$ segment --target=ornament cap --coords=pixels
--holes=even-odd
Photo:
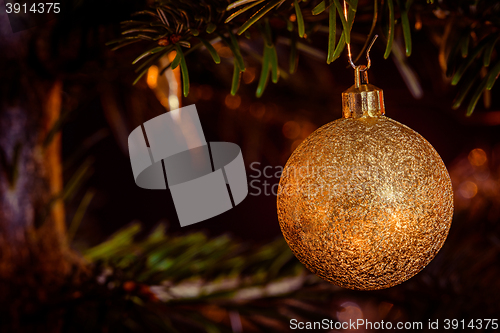
[[[385,109],[383,95],[383,90],[375,86],[368,83],[367,68],[363,65],[355,67],[355,84],[347,90],[342,93],[343,118],[353,118],[355,119],[365,117],[375,117],[385,115]]]

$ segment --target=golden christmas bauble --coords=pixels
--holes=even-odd
[[[280,227],[288,244],[298,259],[311,271],[320,277],[342,287],[360,290],[370,290],[387,288],[403,282],[421,271],[434,257],[443,245],[449,230],[453,213],[453,195],[451,181],[445,165],[436,151],[423,137],[411,129],[385,116],[382,91],[367,83],[366,76],[361,83],[358,70],[356,84],[343,94],[343,118],[327,124],[315,131],[299,145],[286,164],[281,177],[277,202]]]

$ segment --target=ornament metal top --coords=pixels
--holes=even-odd
[[[386,117],[382,90],[368,83],[366,66],[355,66],[355,84],[342,94],[343,118],[329,123],[318,129],[303,141],[292,154],[285,167],[280,181],[277,203],[279,221],[282,232],[289,246],[299,260],[311,271],[320,277],[342,287],[359,290],[371,290],[387,288],[402,283],[422,270],[434,257],[443,245],[450,227],[453,213],[453,193],[449,174],[438,153],[423,137],[408,127]]]

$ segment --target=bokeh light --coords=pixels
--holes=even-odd
[[[148,86],[152,89],[154,89],[157,87],[158,75],[159,71],[157,66],[153,65],[148,69],[147,78],[147,82]]]
[[[213,97],[214,91],[213,93],[213,88],[209,85],[202,85],[199,87],[201,99],[205,100],[209,100]]]
[[[296,140],[292,143],[290,148],[290,152],[293,152],[300,144],[301,142],[302,144],[303,139],[298,139]]]
[[[241,104],[241,97],[238,95],[232,96],[234,95],[228,94],[225,99],[225,104],[228,108],[233,110],[238,109]]]
[[[356,303],[348,301],[341,304],[342,309],[341,310],[337,312],[337,317],[340,322],[354,322],[358,319],[364,319],[363,315],[363,311],[361,309]]]
[[[248,84],[252,83],[255,79],[256,75],[256,69],[253,67],[248,67],[243,74],[243,79],[244,83]]]
[[[476,195],[478,191],[478,187],[477,186],[474,182],[470,181],[465,181],[460,185],[459,192],[463,197],[468,199],[472,198]]]
[[[251,105],[249,109],[250,114],[256,118],[258,118],[259,119],[263,117],[266,112],[266,106],[263,104],[259,102],[256,102]]]
[[[481,166],[485,164],[487,160],[487,156],[484,150],[479,148],[476,148],[471,151],[468,156],[469,161],[472,165],[477,166]]]
[[[287,121],[283,126],[282,131],[284,136],[288,139],[294,139],[298,137],[301,133],[301,128],[299,123],[295,121]]]

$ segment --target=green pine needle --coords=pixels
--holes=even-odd
[[[343,32],[332,56],[332,58],[331,62],[332,62],[339,58],[343,51],[346,45],[345,38],[346,40],[345,33],[346,32]]]
[[[270,48],[266,45],[264,45],[263,57],[261,73],[256,93],[256,97],[259,98],[262,96],[265,89],[266,88],[269,76],[270,53]]]
[[[478,86],[473,94],[468,106],[466,116],[471,116],[481,96],[486,89],[487,84],[488,80],[488,76],[486,76],[482,81],[480,85]]]
[[[143,53],[135,59],[132,63],[133,64],[135,64],[142,59],[148,56],[153,54],[158,53],[166,49],[166,47],[164,46],[160,46],[149,50]]]
[[[271,10],[279,4],[282,0],[271,0],[259,10],[248,20],[238,29],[237,34],[240,35],[243,33],[251,26],[259,20]]]
[[[272,81],[273,83],[277,83],[279,79],[279,76],[280,72],[278,67],[278,63],[277,52],[275,46],[273,45],[270,50],[270,61],[272,76]]]
[[[336,9],[334,5],[330,5],[329,8],[329,32],[328,45],[328,49],[327,64],[329,64],[333,61],[334,57],[335,48],[336,30]]]
[[[337,10],[339,14],[343,29],[343,33],[345,41],[348,45],[350,42],[350,29],[348,25],[343,12],[343,8],[340,3],[339,0],[334,0],[334,3]]]
[[[500,37],[500,35],[496,35],[498,36],[488,44],[485,49],[483,57],[483,63],[484,67],[488,67],[491,61],[491,59],[494,48]]]
[[[174,59],[171,64],[171,69],[176,69],[180,63],[182,56],[182,52],[178,52],[178,50]],[[176,45],[176,49],[177,51],[177,47]]]
[[[394,39],[395,20],[394,7],[393,0],[387,0],[388,7],[389,13],[389,23],[387,40],[387,44],[386,49],[384,55],[384,59],[388,58],[391,52]]]
[[[301,9],[298,3],[298,0],[294,0],[294,4],[296,15],[296,19],[298,26],[298,32],[300,37],[302,38],[304,37],[305,33],[304,21]]]
[[[190,86],[189,79],[188,70],[184,55],[180,45],[176,45],[177,54],[180,55],[181,59],[180,60],[181,72],[183,87],[183,94],[186,98],[189,94],[189,90]]]
[[[496,39],[496,35],[491,35],[482,39],[473,50],[461,64],[458,68],[453,77],[451,84],[456,85],[460,80],[465,72],[469,67],[481,53],[488,44]]]
[[[209,34],[213,33],[217,28],[217,27],[214,23],[210,23],[210,25],[209,23],[206,29],[206,32]]]
[[[260,4],[266,0],[257,0],[249,5],[237,11],[228,17],[225,21],[225,23],[227,23],[234,19],[236,17],[247,11],[252,8]]]
[[[495,83],[497,79],[500,74],[500,61],[498,61],[494,67],[491,70],[488,76],[488,80],[487,82],[486,89],[491,90]]]
[[[401,22],[403,29],[403,33],[405,44],[405,48],[406,56],[408,57],[411,55],[412,51],[411,31],[410,26],[407,9],[405,9],[405,10],[401,12]]]
[[[320,14],[325,11],[326,8],[325,4],[325,0],[322,0],[317,6],[313,8],[312,13],[314,15],[316,15]]]
[[[239,0],[230,4],[226,9],[228,11],[243,5],[254,2],[259,1],[261,0]]]
[[[245,71],[245,66],[243,58],[240,49],[239,44],[234,34],[230,31],[229,32],[230,40],[231,41],[227,42],[235,57],[239,67],[240,71]]]
[[[221,62],[220,56],[219,55],[213,46],[209,42],[204,39],[200,37],[199,38],[199,39],[203,44],[207,50],[208,50],[212,57],[215,63],[218,64]]]
[[[232,80],[231,93],[232,96],[235,96],[239,88],[241,76],[241,72],[237,61],[234,61],[233,78]]]

